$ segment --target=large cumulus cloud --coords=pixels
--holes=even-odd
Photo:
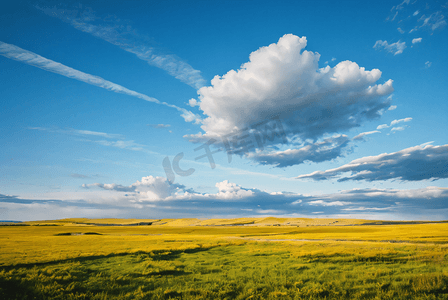
[[[307,44],[306,37],[299,37],[288,33],[280,38],[278,42],[251,52],[249,62],[243,64],[239,70],[231,70],[222,76],[215,76],[211,82],[211,86],[204,87],[198,90],[199,98],[199,106],[205,116],[201,127],[205,134],[196,136],[202,138],[218,137],[279,115],[283,121],[288,135],[306,139],[316,140],[326,134],[344,131],[358,126],[366,120],[376,118],[391,105],[386,97],[393,92],[392,80],[379,84],[381,73],[379,69],[368,70],[351,61],[342,61],[334,67],[318,68],[320,53],[304,50]],[[196,137],[188,136],[189,140]]]

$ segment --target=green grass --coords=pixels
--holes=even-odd
[[[93,221],[85,219],[50,221],[29,226],[1,226],[0,231],[0,299],[231,299],[448,299],[448,223],[432,224],[404,224],[373,226],[264,226],[269,222],[290,222],[295,220],[267,218],[260,220],[246,219],[202,221],[206,226],[190,226],[198,220],[170,220],[172,226],[163,225],[139,226],[93,226],[78,223]],[[263,224],[254,226],[221,226],[225,223],[248,221]],[[119,225],[121,220],[95,220]],[[139,222],[139,220],[128,220],[122,224]],[[220,223],[210,227],[208,222]],[[314,225],[314,219],[306,221]]]
[[[295,257],[287,247],[281,247],[276,243],[250,243],[239,245],[185,250],[158,251],[139,253],[80,258],[69,261],[48,263],[23,267],[4,267],[0,274],[0,299],[7,299],[448,299],[448,284],[447,261],[439,262],[424,261],[410,257],[416,251],[403,247],[396,252],[373,259],[360,259],[359,255],[354,254],[325,256],[320,254]]]

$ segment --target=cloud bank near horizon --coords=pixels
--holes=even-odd
[[[84,185],[86,193],[79,193],[79,199],[62,200],[58,199],[25,199],[15,196],[0,194],[0,219],[21,220],[52,219],[67,217],[101,217],[152,218],[227,217],[227,218],[248,216],[255,217],[267,216],[357,218],[396,220],[414,219],[425,220],[435,220],[448,219],[448,188],[443,188],[430,186],[425,188],[405,190],[393,189],[353,189],[331,194],[308,195],[286,192],[269,192],[251,188],[245,188],[226,180],[216,183],[217,193],[198,193],[181,185],[171,185],[162,177],[147,176],[129,186],[99,183]]]
[[[448,145],[439,146],[427,145],[423,147],[421,145],[404,149],[400,151],[392,153],[386,153],[375,156],[362,157],[340,167],[323,171],[316,171],[312,173],[297,176],[296,179],[311,179],[316,181],[327,180],[338,178],[337,181],[341,182],[346,181],[357,181],[361,180],[370,181],[386,180],[393,179],[405,181],[438,180],[437,179],[448,178]],[[342,176],[346,173],[350,173],[350,175]]]

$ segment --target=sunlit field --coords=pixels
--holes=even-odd
[[[73,219],[35,222],[0,226],[0,299],[448,299],[448,223],[396,223],[376,221],[331,219],[309,219],[248,218],[244,219],[200,220],[196,219],[162,220]]]

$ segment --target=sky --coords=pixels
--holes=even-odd
[[[0,199],[0,220],[42,220],[76,217],[99,218],[219,218],[260,217],[357,218],[377,220],[448,220],[448,58],[447,1],[176,1],[151,1],[3,1],[0,5]]]

